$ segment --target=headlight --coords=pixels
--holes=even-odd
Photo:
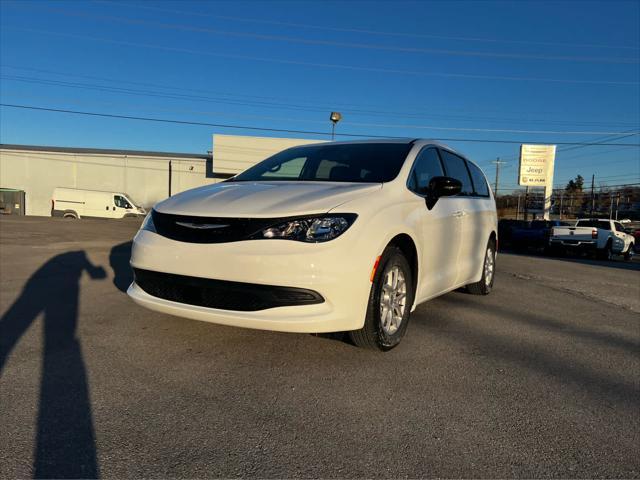
[[[144,230],[156,233],[155,224],[154,226],[152,214],[153,212],[154,211],[150,211],[146,216],[141,225],[140,230]]]
[[[287,221],[267,228],[254,235],[253,239],[282,239],[293,240],[312,243],[329,241],[337,237],[346,231],[356,219],[357,215],[353,214],[340,214],[315,217],[300,218]]]

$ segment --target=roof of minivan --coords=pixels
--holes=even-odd
[[[301,146],[319,146],[317,147],[325,146],[329,144],[333,145],[352,144],[367,144],[386,143],[407,144],[418,143],[431,144],[443,147],[453,151],[456,150],[448,145],[436,140],[423,138],[404,138],[394,137],[386,138],[380,137],[382,138],[369,138],[350,140],[333,141],[300,145]]]
[[[371,144],[380,143],[415,144],[416,143],[433,145],[447,149],[464,157],[466,160],[471,161],[466,155],[448,145],[436,140],[424,138],[405,138],[391,137],[389,138],[374,138],[353,140],[337,141],[318,143],[317,144],[301,145],[302,146],[316,146],[320,147],[329,144],[338,145],[347,144],[358,144],[369,143]]]

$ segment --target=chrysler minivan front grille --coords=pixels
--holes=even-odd
[[[275,286],[218,280],[164,273],[134,268],[135,281],[137,285],[150,295],[170,301],[210,308],[237,311],[258,311],[276,307],[308,305],[321,303],[325,300],[319,293],[312,290],[292,287]]]
[[[259,231],[272,225],[277,219],[228,218],[202,217],[161,213],[153,209],[152,214],[153,222],[156,232],[160,235],[178,241],[192,243],[221,243],[238,241],[246,239]]]

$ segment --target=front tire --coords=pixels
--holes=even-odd
[[[403,252],[397,246],[388,246],[382,255],[372,283],[364,325],[362,329],[349,332],[350,337],[354,344],[359,347],[387,351],[398,345],[405,334],[408,324],[411,309],[414,300],[413,277],[410,266]]]
[[[493,286],[495,274],[495,245],[493,240],[490,240],[488,244],[483,265],[482,277],[478,282],[467,285],[467,291],[472,294],[477,295],[486,295],[490,293]]]
[[[627,250],[624,254],[624,260],[626,261],[630,261],[632,260],[635,253],[635,250],[633,242],[632,244],[631,242]]]

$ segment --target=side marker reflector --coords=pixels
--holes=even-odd
[[[373,282],[375,274],[379,265],[380,260],[381,256],[378,256],[375,261],[370,277],[370,282]]]

